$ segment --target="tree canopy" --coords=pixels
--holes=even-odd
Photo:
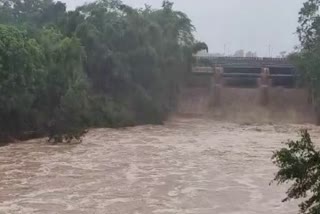
[[[290,141],[286,144],[288,148],[284,148],[274,153],[273,158],[274,162],[280,169],[276,175],[275,180],[280,184],[286,183],[290,181],[292,183],[291,187],[287,190],[287,197],[282,201],[287,201],[291,199],[306,199],[299,205],[300,209],[300,212],[304,214],[318,214],[320,210],[320,151],[316,150],[314,144],[311,140],[309,133],[305,130],[301,132],[301,139],[297,141]]]
[[[309,0],[304,3],[302,8],[299,13],[299,26],[297,29],[298,36],[301,44],[298,51],[290,56],[291,59],[297,66],[302,75],[304,82],[309,89],[311,94],[312,100],[316,110],[318,123],[320,124],[320,59],[320,17],[319,12],[320,0]]]
[[[309,133],[306,131],[302,131],[300,140],[296,141],[289,141],[286,147],[274,153],[273,159],[275,164],[280,168],[274,180],[281,184],[290,182],[291,185],[287,192],[287,196],[284,200],[296,199],[305,200],[299,205],[301,214],[316,214],[320,213],[320,151],[316,149],[314,144],[311,140]],[[299,14],[299,25],[297,31],[301,45],[296,53],[290,55],[290,59],[297,65],[302,77],[302,81],[309,89],[313,104],[316,111],[318,124],[320,124],[320,13],[319,15],[320,4],[320,0],[307,0],[304,4]]]
[[[195,50],[208,49],[205,43],[197,42],[194,38],[193,33],[195,29],[187,15],[180,11],[173,10],[173,2],[163,1],[162,9],[152,9],[149,5],[144,8],[136,9],[124,4],[119,0],[98,0],[78,7],[74,10],[66,11],[66,5],[60,1],[46,0],[0,0],[0,90],[1,94],[0,121],[7,121],[9,116],[12,122],[11,127],[0,123],[1,131],[5,136],[12,132],[21,133],[25,131],[34,130],[48,133],[53,136],[90,126],[118,126],[145,123],[161,123],[169,112],[175,107],[176,97],[183,82],[183,76],[189,71],[192,60],[192,54]]]

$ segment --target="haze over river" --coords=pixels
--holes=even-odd
[[[320,129],[312,125],[261,125],[219,122],[209,118],[171,118],[164,126],[154,126],[150,125],[119,129],[93,129],[85,136],[83,143],[74,145],[49,145],[43,140],[33,140],[0,148],[0,214],[48,213],[69,214],[174,214],[251,214],[255,213],[268,214],[294,214],[298,211],[297,202],[282,203],[286,190],[286,186],[269,185],[277,169],[271,162],[272,151],[282,147],[281,142],[291,138],[297,139],[300,128],[308,128],[315,142],[320,138]]]

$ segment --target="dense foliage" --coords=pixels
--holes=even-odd
[[[273,159],[275,164],[280,168],[279,172],[276,175],[275,180],[280,184],[286,183],[290,181],[293,183],[287,192],[287,198],[284,199],[285,202],[291,199],[298,199],[302,198],[306,200],[299,205],[301,213],[308,214],[316,214],[320,213],[320,151],[316,150],[308,132],[303,130],[301,134],[301,139],[297,141],[291,141],[286,144],[288,148],[284,148],[274,153]]]
[[[194,27],[188,17],[182,12],[173,10],[173,4],[168,1],[164,1],[161,9],[153,9],[148,6],[142,9],[134,9],[118,0],[98,0],[92,3],[81,6],[71,11],[67,11],[64,3],[51,0],[0,0],[0,132],[3,137],[20,134],[29,131],[34,131],[48,134],[56,140],[61,140],[64,133],[70,133],[77,136],[87,126],[107,126],[111,127],[146,123],[161,123],[169,112],[175,107],[176,97],[183,81],[184,74],[189,71],[192,58],[192,52],[208,48],[204,43],[196,43],[193,36]]]
[[[307,214],[320,214],[320,152],[315,147],[307,131],[302,131],[300,140],[296,141],[291,141],[287,143],[287,147],[275,152],[273,158],[274,162],[280,169],[275,178],[278,184],[291,183],[291,187],[287,190],[287,197],[283,200],[297,199],[304,200],[300,205],[300,213]],[[304,4],[299,14],[299,26],[297,30],[301,44],[297,52],[290,56],[291,60],[297,65],[302,75],[302,83],[309,87],[311,101],[314,105],[317,115],[317,121],[320,125],[320,15],[319,10],[320,4],[320,0],[307,0]]]
[[[302,75],[304,83],[309,87],[311,97],[314,105],[317,112],[317,120],[320,125],[320,59],[320,15],[319,11],[320,1],[318,0],[309,0],[305,2],[299,14],[299,26],[297,30],[301,44],[299,51],[296,53],[291,55],[291,58],[298,67],[301,72],[302,70]]]

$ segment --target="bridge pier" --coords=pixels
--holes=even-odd
[[[262,106],[265,106],[269,104],[269,88],[271,84],[270,73],[270,72],[269,68],[262,68],[261,71],[261,75],[259,79],[258,78],[259,94],[259,101]]]
[[[252,88],[258,86],[258,90],[255,92],[257,96],[256,100],[252,100],[263,106],[269,105],[270,100],[271,86],[289,86],[285,84],[292,84],[292,80],[297,77],[297,76],[294,66],[287,61],[287,59],[268,58],[232,57],[224,57],[196,56],[200,65],[193,66],[192,72],[196,77],[202,81],[202,84],[209,88],[209,106],[220,106],[224,103],[224,95],[225,93],[223,87],[227,86],[234,87]],[[209,78],[209,86],[208,86],[208,76]],[[204,66],[201,66],[202,62]]]
[[[220,106],[221,104],[221,97],[223,82],[223,74],[224,70],[223,67],[215,67],[214,70],[213,76],[212,78],[210,90],[211,102],[210,102],[212,106]]]

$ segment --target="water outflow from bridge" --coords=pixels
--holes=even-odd
[[[232,122],[249,123],[314,123],[315,119],[312,107],[308,101],[308,93],[303,89],[269,88],[269,103],[266,105],[260,105],[261,94],[260,94],[259,90],[251,88],[232,88],[228,87],[221,90],[220,106],[212,105],[213,99],[214,99],[211,90],[204,88],[190,88],[184,89],[179,99],[178,110],[178,114],[188,115],[210,117],[219,120],[223,120]]]

